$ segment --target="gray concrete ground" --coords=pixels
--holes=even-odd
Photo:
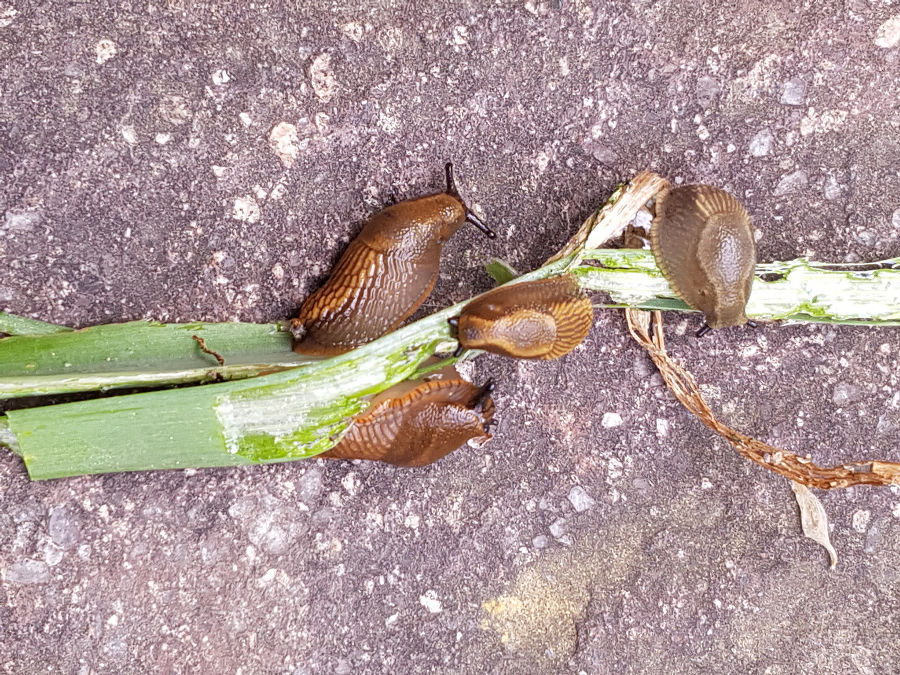
[[[526,270],[551,254],[619,181],[646,167],[678,180],[712,182],[741,196],[760,230],[759,259],[867,260],[900,254],[899,5],[890,0],[802,3],[587,2],[221,3],[192,0],[60,3],[37,0],[0,0],[0,309],[78,326],[135,319],[264,321],[288,317],[319,283],[361,222],[394,195],[405,199],[441,188],[443,160],[456,161],[462,191],[501,234],[495,242],[463,229],[447,246],[441,279],[426,311],[489,288],[482,263],[497,255]],[[478,360],[474,376],[497,379],[498,437],[419,471],[322,460],[259,468],[114,475],[31,484],[16,457],[0,454],[0,668],[9,673],[215,672],[219,673],[546,672],[887,673],[900,660],[900,490],[856,489],[822,495],[841,560],[831,573],[824,550],[802,536],[789,483],[741,459],[680,407],[627,334],[620,313],[600,313],[586,344],[556,363],[519,363],[488,356]],[[697,317],[669,317],[670,349],[698,376],[713,407],[739,429],[828,463],[862,457],[900,458],[899,332],[895,329],[805,326],[722,331],[696,342]]]

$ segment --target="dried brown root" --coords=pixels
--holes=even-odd
[[[217,360],[220,366],[225,366],[225,359],[218,353],[212,350],[207,347],[204,339],[196,335],[192,335],[192,339],[197,342],[199,347],[203,352],[212,356]]]
[[[625,310],[628,327],[633,338],[647,350],[669,388],[684,407],[698,418],[707,426],[726,439],[744,457],[766,468],[805,486],[823,489],[843,488],[858,485],[874,485],[879,486],[900,485],[900,463],[883,461],[852,462],[832,467],[822,467],[815,464],[807,457],[802,457],[788,451],[771,446],[728,427],[717,419],[703,398],[692,375],[674,361],[665,348],[661,315],[659,311],[652,312],[654,320],[652,330],[650,326],[651,312],[629,308]]]

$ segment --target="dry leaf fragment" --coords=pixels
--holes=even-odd
[[[837,554],[830,541],[827,516],[824,507],[818,498],[804,485],[795,481],[790,482],[800,508],[802,529],[805,536],[815,541],[828,551],[831,561],[830,568],[835,569],[837,562]]]

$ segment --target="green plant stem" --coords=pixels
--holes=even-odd
[[[70,331],[73,329],[66,327],[57,325],[33,319],[10,314],[4,312],[0,312],[0,333],[4,333],[10,335],[43,335]]]

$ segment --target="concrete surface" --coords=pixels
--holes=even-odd
[[[60,3],[36,0],[0,0],[0,305],[5,310],[77,326],[139,318],[261,321],[288,317],[317,285],[362,221],[392,197],[416,197],[440,187],[443,160],[454,159],[463,192],[501,234],[494,243],[464,229],[449,244],[431,310],[489,287],[481,263],[497,255],[526,270],[552,253],[618,181],[645,167],[681,180],[713,182],[741,196],[760,230],[759,259],[867,260],[900,254],[899,6],[890,0],[802,3],[750,0],[742,3],[632,2],[216,3],[192,0]],[[886,673],[900,660],[900,490],[864,488],[822,495],[841,562],[831,573],[824,550],[802,536],[794,497],[786,481],[745,462],[680,408],[627,335],[619,313],[601,313],[585,345],[558,363],[519,363],[484,356],[473,374],[497,378],[498,438],[482,449],[467,448],[424,470],[314,461],[262,468],[117,475],[31,484],[16,457],[0,455],[0,668],[9,673],[215,672],[220,673],[578,673]],[[703,383],[712,406],[738,428],[826,463],[862,457],[900,458],[899,331],[821,326],[729,330],[695,341],[696,318],[669,318],[670,348]]]

